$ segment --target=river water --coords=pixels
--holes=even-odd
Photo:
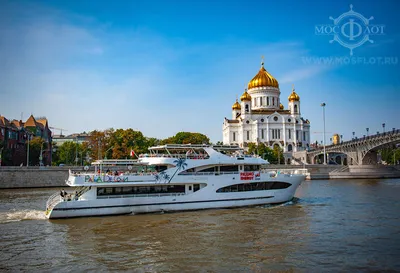
[[[380,180],[332,180],[306,181],[298,189],[295,200],[284,205],[231,209],[223,209],[157,214],[80,218],[61,220],[46,220],[44,216],[46,198],[59,189],[34,189],[0,190],[0,271],[59,272],[79,271],[92,272],[124,271],[131,272],[400,272],[400,179]]]

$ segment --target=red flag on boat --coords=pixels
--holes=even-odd
[[[135,153],[133,149],[131,149],[130,155],[131,157],[135,156]]]

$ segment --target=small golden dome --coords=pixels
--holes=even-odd
[[[251,101],[251,98],[250,93],[249,95],[246,89],[240,98],[241,101]]]
[[[272,87],[279,88],[279,84],[277,80],[270,74],[268,73],[264,67],[264,63],[262,63],[262,65],[258,73],[248,84],[248,88],[249,90],[253,88],[260,87]]]
[[[280,104],[280,110],[283,110],[284,108],[283,104],[281,102]]]
[[[241,110],[241,108],[240,103],[239,105],[237,98],[236,101],[233,105],[232,108],[232,110]]]
[[[293,87],[292,92],[288,98],[288,99],[290,102],[295,101],[299,101],[300,99],[300,98],[296,92],[295,91],[294,84]]]

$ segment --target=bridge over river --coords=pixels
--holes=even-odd
[[[400,143],[400,129],[355,139],[338,144],[326,145],[325,150],[330,162],[333,157],[341,156],[341,157],[347,165],[373,165],[378,163],[378,152],[380,149],[394,147]],[[304,151],[298,152],[293,155],[293,159],[300,164],[315,164],[319,162],[323,162],[323,158],[324,150],[322,146],[317,149],[308,151]],[[343,160],[342,161],[338,164],[343,164]]]

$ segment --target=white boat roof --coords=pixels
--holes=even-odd
[[[166,144],[164,145],[155,146],[147,148],[150,150],[166,150],[164,149],[173,150],[181,150],[194,149],[198,149],[211,148],[218,151],[231,151],[244,150],[237,145],[218,145],[198,144]]]
[[[148,165],[148,163],[146,162],[139,162],[138,160],[128,159],[105,159],[101,160],[97,160],[91,163],[93,165]]]

